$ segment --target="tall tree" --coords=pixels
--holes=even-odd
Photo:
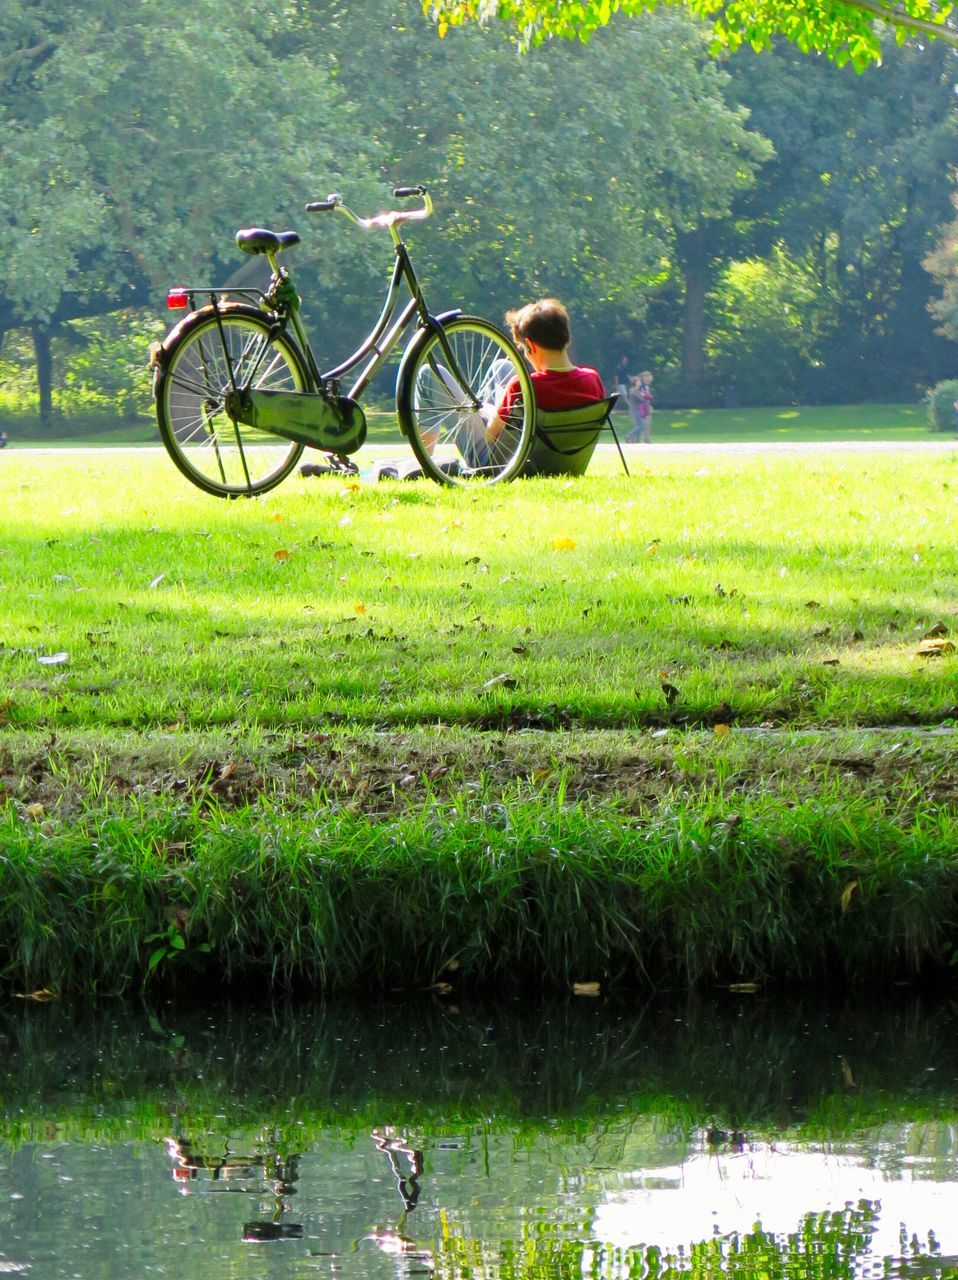
[[[148,301],[173,269],[188,275],[229,253],[231,232],[248,219],[284,217],[315,191],[310,175],[332,171],[342,145],[361,151],[361,133],[325,67],[287,41],[291,17],[248,0],[168,0],[161,22],[147,0],[101,0],[95,5],[62,6],[57,0],[0,0],[0,193],[0,223],[6,248],[0,263],[0,334],[14,327],[29,327],[35,341],[42,416],[49,420],[51,408],[51,339],[69,321]],[[327,121],[337,120],[336,139]]]
[[[820,344],[814,377],[805,390],[828,398],[897,395],[911,396],[937,377],[948,353],[932,332],[926,309],[930,283],[922,264],[948,211],[953,181],[952,159],[958,139],[958,107],[953,90],[955,56],[944,45],[891,49],[883,63],[863,79],[821,60],[809,63],[785,45],[759,58],[742,51],[729,61],[734,93],[751,108],[753,123],[774,142],[777,158],[760,173],[758,182],[741,206],[754,232],[729,257],[764,256],[774,243],[794,259],[805,282],[818,281],[816,297],[807,304],[809,330],[818,330]]]
[[[929,305],[929,311],[939,325],[938,332],[958,343],[958,217],[951,220],[942,228],[938,242],[925,261],[926,270],[932,275],[941,290],[941,297],[933,298]],[[956,210],[958,210],[958,194],[952,197]]]
[[[522,59],[500,29],[454,31],[446,41],[424,40],[416,6],[394,0],[387,18],[380,0],[345,5],[334,23],[324,9],[326,35],[337,44],[337,75],[362,116],[374,122],[376,151],[382,170],[394,181],[424,180],[437,188],[439,223],[416,250],[428,276],[441,281],[448,299],[499,317],[507,307],[546,291],[560,294],[581,318],[577,355],[603,362],[614,330],[645,315],[646,299],[671,271],[679,238],[728,213],[736,196],[748,187],[772,149],[748,125],[746,109],[726,101],[728,75],[708,54],[707,34],[679,11],[636,23],[615,22],[587,45],[555,42]],[[380,17],[375,80],[368,76],[369,44],[358,54],[374,10]]]

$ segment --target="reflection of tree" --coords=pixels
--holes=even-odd
[[[673,1277],[693,1277],[697,1280],[786,1280],[792,1276],[808,1280],[829,1280],[861,1274],[862,1260],[869,1250],[878,1215],[878,1206],[864,1200],[840,1211],[805,1214],[795,1232],[786,1234],[767,1233],[758,1224],[752,1232],[722,1236],[668,1252],[657,1247],[637,1248],[608,1247],[596,1242],[567,1238],[545,1219],[525,1227],[521,1240],[492,1244],[462,1234],[448,1215],[443,1215],[443,1233],[434,1254],[434,1275],[454,1280],[467,1274],[474,1280],[619,1280],[639,1275],[645,1280],[669,1280]]]

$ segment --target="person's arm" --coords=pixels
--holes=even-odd
[[[498,404],[486,421],[485,437],[487,444],[493,444],[500,436],[506,425],[506,421],[511,413],[516,397],[519,392],[519,381],[516,377],[507,386]],[[486,416],[485,411],[482,416]]]

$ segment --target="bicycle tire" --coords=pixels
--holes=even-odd
[[[304,391],[311,385],[305,362],[297,346],[285,334],[279,334],[264,314],[252,306],[230,304],[217,308],[205,307],[185,319],[167,340],[155,388],[157,417],[161,439],[175,465],[188,480],[208,494],[225,498],[248,497],[267,492],[283,481],[295,468],[303,452],[303,445],[234,421],[225,411],[224,398],[232,387],[225,351],[229,351],[236,380],[258,388]]]
[[[420,331],[404,356],[397,381],[397,412],[400,424],[424,473],[441,485],[479,486],[514,480],[521,472],[532,446],[535,426],[535,402],[531,379],[525,362],[512,340],[492,323],[472,316],[457,316]],[[487,436],[486,426],[500,402],[506,387],[518,380],[518,390],[511,411],[500,434],[492,441]],[[450,367],[450,354],[471,394],[471,400]]]

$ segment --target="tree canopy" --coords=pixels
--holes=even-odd
[[[229,252],[235,227],[258,217],[277,216],[316,194],[311,175],[330,171],[339,154],[334,139],[315,127],[315,120],[334,115],[353,150],[361,148],[361,134],[327,73],[296,45],[289,18],[265,16],[254,0],[224,6],[220,0],[171,0],[165,11],[169,29],[159,30],[147,4],[115,0],[65,10],[58,0],[0,0],[0,221],[6,249],[0,265],[0,332],[31,327],[42,379],[50,340],[75,320],[150,302],[174,271],[195,271],[198,259]],[[303,119],[300,103],[309,100],[310,120]],[[49,413],[49,398],[41,391],[41,409]]]
[[[877,0],[619,0],[457,0],[424,0],[424,10],[436,19],[441,35],[451,26],[496,18],[514,27],[524,44],[534,44],[549,36],[575,37],[585,41],[598,28],[606,25],[617,11],[632,16],[664,6],[679,7],[711,23],[716,48],[735,49],[744,44],[758,51],[769,48],[774,38],[782,36],[803,52],[820,51],[839,66],[850,62],[859,70],[882,59],[881,28],[892,27],[900,44],[911,37],[932,36],[958,48],[958,30],[948,22],[954,6],[947,0],[901,0],[900,4]]]
[[[342,218],[306,218],[302,202],[337,189],[362,212],[386,207],[392,186],[424,181],[435,197],[436,218],[409,233],[417,266],[435,310],[455,305],[500,321],[508,308],[545,293],[561,296],[573,312],[576,359],[609,372],[624,351],[655,371],[660,403],[713,403],[730,394],[748,403],[910,397],[951,371],[955,354],[926,311],[932,283],[923,264],[940,241],[951,255],[934,274],[954,308],[952,193],[958,122],[953,50],[941,41],[915,40],[896,51],[892,32],[882,31],[883,62],[864,78],[778,39],[769,53],[709,57],[710,29],[681,4],[610,22],[589,40],[546,40],[534,57],[516,57],[515,35],[504,23],[466,23],[441,42],[426,31],[421,0],[297,0],[266,16],[253,0],[169,0],[176,37],[156,34],[145,0],[105,0],[65,12],[57,0],[0,0],[0,201],[8,252],[0,271],[0,394],[33,397],[32,361],[47,389],[47,414],[102,389],[105,371],[146,406],[149,384],[141,369],[146,344],[166,322],[165,286],[186,281],[252,286],[266,266],[235,251],[234,229],[255,223],[299,230],[296,271],[317,353],[327,368],[365,334],[392,258],[388,237],[360,234]],[[391,398],[385,372],[370,392]]]

